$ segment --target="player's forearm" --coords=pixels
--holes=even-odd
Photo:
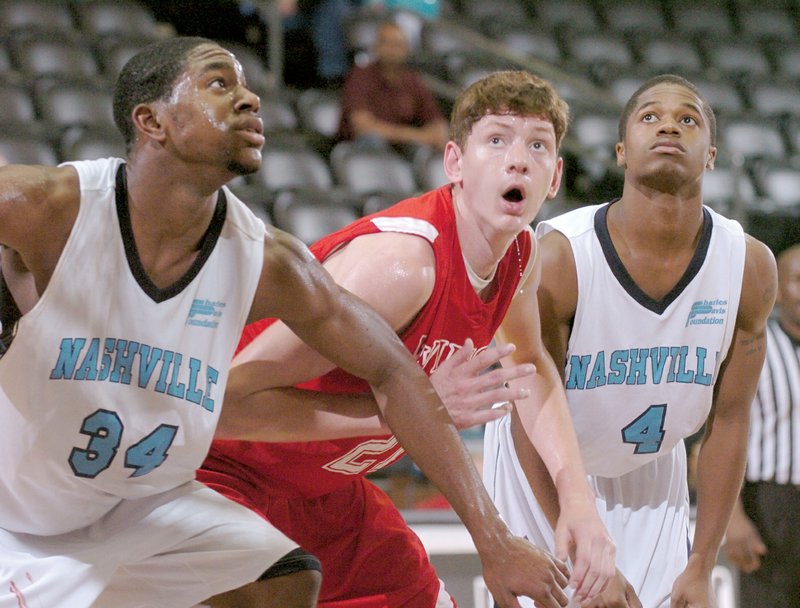
[[[549,361],[536,361],[538,373],[526,382],[530,383],[531,396],[523,402],[518,402],[518,409],[523,428],[542,459],[554,482],[562,511],[574,501],[581,502],[589,501],[594,505],[594,497],[589,486],[578,443],[565,397],[561,388],[555,368]]]
[[[275,388],[236,396],[227,394],[215,436],[219,439],[232,439],[252,441],[277,442],[327,440],[348,437],[388,433],[389,429],[380,416],[372,395],[329,394],[291,388]]]
[[[480,553],[491,548],[498,537],[510,535],[485,489],[471,457],[446,410],[421,370],[417,367],[412,373],[394,373],[380,386],[373,386],[383,416],[402,446],[426,476],[443,494],[468,529]]]
[[[718,419],[713,421],[713,427],[702,445],[698,460],[697,491],[697,513],[695,535],[692,546],[692,553],[710,570],[716,562],[719,549],[738,496],[744,473],[746,457],[748,426],[746,422],[726,421]]]

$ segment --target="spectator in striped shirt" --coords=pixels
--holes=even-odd
[[[728,527],[725,554],[729,561],[740,570],[741,608],[780,606],[787,608],[800,608],[800,577],[797,572],[800,561],[800,529],[796,524],[800,518],[800,243],[782,252],[778,258],[778,289],[776,311],[768,326],[767,356],[751,412],[751,425],[746,476],[744,486]]]

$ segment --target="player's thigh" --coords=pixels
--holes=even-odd
[[[138,546],[137,554],[119,568],[96,606],[140,606],[145,605],[171,607],[183,605],[189,606],[210,597],[257,580],[274,564],[297,548],[297,544],[260,516],[196,482],[192,482],[183,493],[150,512],[128,531],[128,535],[135,534],[149,541],[145,547]],[[130,598],[137,598],[132,604]]]

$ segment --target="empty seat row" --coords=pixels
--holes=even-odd
[[[70,2],[66,0],[1,0],[0,5],[0,33],[8,34],[26,30],[43,30],[53,32],[78,32],[91,37],[99,37],[113,35],[152,37],[158,36],[158,23],[147,6],[134,0],[91,0]]]

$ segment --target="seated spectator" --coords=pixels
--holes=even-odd
[[[420,146],[429,146],[443,151],[448,139],[447,123],[436,100],[419,75],[407,66],[407,62],[410,52],[409,44],[403,30],[394,22],[385,22],[379,27],[374,48],[374,61],[365,67],[354,67],[346,79],[341,98],[342,118],[339,134],[341,139],[357,141],[366,145],[394,145],[405,151]]]

